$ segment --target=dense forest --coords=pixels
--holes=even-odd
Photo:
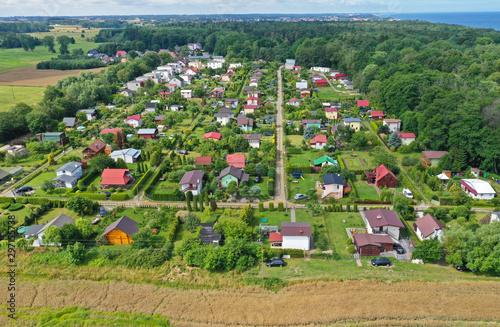
[[[261,22],[257,23],[186,23],[153,27],[132,27],[121,30],[115,29],[101,31],[97,38],[103,43],[102,49],[118,47],[127,50],[136,47],[155,50],[168,49],[191,42],[200,42],[206,51],[231,58],[260,59],[283,62],[288,58],[296,58],[298,66],[325,66],[343,71],[366,93],[372,105],[402,120],[404,130],[416,134],[421,147],[430,150],[449,150],[452,156],[459,157],[470,165],[490,171],[499,172],[500,144],[500,32],[489,29],[476,29],[465,27],[409,21],[389,22],[326,23],[322,22],[286,23]]]

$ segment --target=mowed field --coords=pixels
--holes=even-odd
[[[0,49],[0,72],[35,65],[40,61],[49,60],[59,54],[57,53],[50,53],[46,47],[40,45],[35,48],[34,51],[25,51],[21,48],[7,49]],[[76,26],[55,26],[53,30],[49,32],[29,33],[28,34],[41,39],[45,36],[56,36],[66,35],[75,39],[75,44],[69,44],[68,48],[70,52],[74,49],[81,48],[86,52],[91,49],[96,48],[98,44],[87,40],[87,38],[92,39],[100,29],[85,30],[85,37],[81,38],[82,27]],[[59,47],[56,41],[55,50],[58,51]]]
[[[37,87],[1,86],[0,84],[0,112],[6,111],[16,104],[16,103],[23,102],[29,105],[34,105],[38,103],[43,97],[45,87]]]
[[[227,290],[178,289],[145,284],[131,284],[124,282],[102,282],[83,280],[21,280],[16,289],[17,307],[61,309],[76,305],[92,310],[107,312],[122,312],[165,316],[175,326],[326,326],[339,324],[381,326],[391,325],[434,326],[477,325],[497,325],[500,321],[500,283],[493,281],[469,281],[439,282],[360,280],[319,281],[292,285],[275,292],[249,287]],[[0,316],[0,325],[15,326],[20,321],[12,322],[5,315]],[[1,278],[2,283],[8,284],[7,278]]]

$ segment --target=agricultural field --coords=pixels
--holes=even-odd
[[[10,86],[0,85],[0,111],[6,111],[17,103],[23,102],[29,105],[36,105],[42,100],[45,89],[45,87],[34,87],[14,86]],[[0,72],[0,77],[2,74]]]

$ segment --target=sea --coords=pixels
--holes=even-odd
[[[454,24],[478,28],[491,28],[500,31],[500,12],[456,12],[454,13],[410,13],[390,14],[386,14],[381,17],[391,17],[395,19],[408,20],[421,20],[436,23]]]

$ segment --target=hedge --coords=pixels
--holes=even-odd
[[[10,211],[16,211],[22,209],[24,205],[19,203],[13,203],[15,204],[11,204],[8,209]]]
[[[439,199],[440,205],[453,205],[453,198],[449,197],[440,197]]]
[[[43,169],[41,169],[33,175],[29,177],[28,177],[23,181],[23,185],[25,185],[29,182],[35,178],[43,172]]]
[[[183,193],[176,194],[170,193],[155,193],[151,194],[151,196],[152,199],[158,201],[185,201],[185,194]]]
[[[259,202],[259,211],[262,212],[264,211],[264,206],[263,202]]]
[[[378,130],[378,126],[373,120],[372,122],[371,120],[370,125],[376,133]]]
[[[168,232],[167,233],[166,239],[170,241],[171,241],[175,240],[178,229],[179,231],[180,220],[179,222],[179,218],[180,217],[174,216],[174,220],[172,226]]]
[[[287,149],[288,153],[291,154],[301,154],[302,152],[301,148],[297,148],[292,147],[288,148]]]
[[[72,197],[76,195],[80,195],[87,198],[95,200],[107,200],[107,196],[106,194],[94,193],[71,193],[67,194],[68,197]]]
[[[136,185],[132,188],[132,193],[137,196],[140,186],[142,186],[143,182],[150,176],[152,172],[151,168],[149,168],[146,172],[139,180]]]
[[[421,198],[420,193],[418,193],[412,184],[408,179],[404,173],[401,173],[400,175],[400,179],[403,185],[411,191],[413,195],[415,200],[420,200]]]
[[[99,173],[96,171],[90,171],[86,176],[81,179],[84,185],[88,186],[90,183],[89,181],[95,177]]]
[[[128,200],[129,198],[129,194],[127,193],[112,193],[110,197],[111,200],[121,201]]]
[[[45,203],[46,204],[50,204],[54,207],[64,207],[66,202],[66,201],[55,199],[41,198],[31,197],[27,197],[25,198],[21,198],[27,200],[26,203],[38,205],[39,204]]]
[[[302,164],[294,165],[290,165],[289,162],[286,166],[286,173],[292,173],[296,172],[303,173],[311,173],[312,171],[312,167],[308,165],[306,166],[300,165]]]
[[[161,172],[162,171],[158,169],[158,170],[153,176],[149,183],[147,184],[145,189],[144,191],[145,193],[149,193],[155,184],[158,180],[160,176]]]
[[[341,167],[345,169],[347,169],[340,155],[337,155],[338,162]]]
[[[283,202],[279,202],[278,205],[278,212],[283,212],[284,210],[284,206]]]
[[[16,203],[15,198],[11,197],[0,197],[0,203]]]
[[[269,196],[274,196],[275,192],[274,193],[275,189],[275,184],[274,180],[269,179],[268,182],[267,189],[268,187],[268,192]]]
[[[268,173],[268,175],[269,179],[273,179],[274,180],[276,172],[274,168],[269,168]]]
[[[270,212],[274,211],[274,204],[275,203],[271,202],[269,204],[269,210]]]

